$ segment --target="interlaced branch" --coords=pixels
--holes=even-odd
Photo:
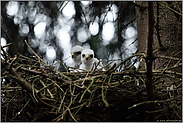
[[[112,62],[110,66],[106,65],[108,69],[105,71],[94,69],[96,71],[80,72],[60,72],[46,65],[45,67],[40,67],[41,63],[39,59],[37,60],[20,55],[13,58],[7,55],[2,55],[4,56],[1,60],[1,64],[3,67],[1,71],[2,75],[1,80],[1,93],[2,121],[111,121],[110,118],[114,118],[114,112],[117,112],[123,117],[119,117],[125,121],[130,121],[138,115],[130,112],[137,112],[142,109],[144,110],[138,114],[147,118],[149,113],[153,113],[144,106],[150,102],[147,99],[147,95],[145,83],[145,79],[146,71],[137,69],[133,69],[133,63],[125,68],[121,69],[127,59],[128,60],[137,57],[137,59],[133,62],[137,62],[139,57],[146,59],[146,54],[139,53],[125,59],[118,64]],[[152,70],[152,79],[155,83],[152,85],[155,87],[154,92],[156,100],[155,99],[156,110],[152,111],[160,114],[159,118],[166,116],[164,112],[167,108],[173,109],[170,113],[172,117],[180,118],[181,114],[181,92],[182,86],[180,86],[181,83],[182,73],[173,71],[173,67],[170,65],[165,69],[160,69]],[[177,61],[174,67],[180,67],[179,65],[182,61],[182,59],[168,56],[155,56],[155,58],[172,60]],[[169,81],[172,77],[175,81]]]

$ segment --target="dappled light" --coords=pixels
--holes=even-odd
[[[34,28],[35,36],[39,39],[43,37],[45,32],[46,24],[45,22],[41,22],[37,24]]]
[[[77,38],[79,42],[86,42],[87,40],[90,36],[91,35],[87,33],[85,29],[85,28],[82,27],[78,29],[77,34]]]
[[[104,13],[101,15],[102,21],[104,18],[104,22],[112,22],[116,21],[117,17],[118,17],[117,12],[118,14],[118,9],[116,5],[115,4],[111,4],[113,5],[108,6],[106,10],[107,12],[107,16],[106,13]],[[109,10],[109,11],[108,12],[108,10]]]
[[[19,25],[19,33],[22,37],[27,35],[29,32],[29,25],[27,24],[21,24],[23,25]]]
[[[53,27],[52,31],[55,37],[56,36],[59,41],[55,41],[63,52],[63,55],[62,60],[70,56],[68,52],[71,48],[72,44],[72,42],[75,42],[74,45],[78,40],[78,42],[83,43],[87,42],[91,36],[93,36],[100,35],[100,31],[103,31],[102,32],[102,45],[105,46],[109,45],[111,43],[117,43],[117,42],[115,34],[115,23],[114,23],[118,17],[118,8],[115,4],[111,4],[106,7],[104,13],[102,13],[101,17],[96,16],[94,21],[91,21],[90,14],[90,12],[87,12],[88,6],[93,3],[90,1],[83,1],[81,2],[83,6],[82,5],[83,10],[86,9],[86,13],[81,15],[82,21],[85,23],[89,22],[88,27],[84,26],[85,25],[77,27],[76,39],[77,37],[76,42],[71,37],[75,35],[71,29],[74,24],[75,19],[72,18],[76,15],[76,12],[74,2],[70,1],[67,1],[63,2],[62,7],[60,3],[57,3],[58,10],[58,16],[54,19],[58,21],[52,21],[50,17],[46,15],[46,12],[41,12],[42,10],[38,7],[40,6],[44,6],[39,3],[37,7],[34,6],[36,6],[35,2],[28,2],[28,8],[26,9],[25,10],[26,6],[25,4],[19,4],[19,2],[8,2],[7,6],[6,7],[7,11],[7,15],[14,16],[14,23],[19,26],[19,35],[23,37],[27,35],[31,32],[30,27],[23,19],[27,17],[30,23],[34,25],[34,29],[35,39],[32,39],[28,42],[35,47],[40,46],[42,47],[38,49],[44,49],[51,44],[46,45],[47,40],[53,39],[53,35],[47,34],[51,32],[46,29],[49,28],[51,23],[55,24],[54,25],[54,29]],[[128,36],[128,34],[131,35],[135,32],[133,30],[131,31],[126,31],[125,35]],[[100,30],[99,25],[102,21],[103,25],[103,26],[102,30]],[[42,54],[46,50],[45,50],[39,50]],[[44,57],[48,60],[48,56]],[[137,35],[137,33],[136,33],[132,35]],[[92,43],[88,43],[89,46]],[[72,40],[73,41],[68,41],[68,40]],[[43,46],[47,46],[44,48],[43,47]],[[66,64],[68,64],[66,60]],[[68,61],[69,63],[72,61]],[[68,56],[65,55],[67,54]]]
[[[6,7],[7,11],[7,14],[10,16],[15,16],[17,13],[19,9],[19,3],[14,1],[10,1],[7,5]]]
[[[65,1],[65,4],[67,4],[64,8],[62,12],[63,12],[63,14],[67,19],[71,19],[73,15],[74,16],[75,15],[75,11],[73,2],[71,1],[67,2],[69,1]]]
[[[1,46],[5,46],[7,43],[6,39],[5,38],[1,38]],[[7,51],[8,49],[8,47],[5,47],[4,50]],[[4,59],[2,55],[1,54],[1,58]],[[3,51],[0,52],[3,53]]]
[[[97,22],[91,22],[90,25],[89,29],[92,35],[94,35],[98,34],[99,30],[99,26]]]
[[[115,32],[113,23],[109,22],[107,24],[106,22],[103,26],[103,30],[102,33],[103,43],[104,45],[108,45],[112,39],[114,35],[114,31]]]
[[[133,37],[137,34],[136,30],[132,27],[128,27],[125,32],[125,38],[128,39],[132,38]]]
[[[93,2],[91,1],[81,1],[81,3],[85,6],[87,6],[91,4]]]
[[[54,48],[52,47],[47,47],[46,54],[47,59],[49,59],[49,61],[53,61],[56,57],[56,52]]]
[[[5,38],[1,38],[1,46],[5,46],[7,43],[6,39]],[[4,48],[5,51],[9,50],[8,49],[8,47]],[[2,52],[2,51],[1,50],[1,52]]]
[[[181,47],[182,43],[182,25],[182,2],[172,1],[158,1],[154,2],[140,1],[1,1],[1,101],[2,122],[61,122],[72,121],[79,122],[83,121],[106,122],[125,122],[164,121],[169,120],[177,122],[182,120],[182,100],[182,77],[182,51]]]

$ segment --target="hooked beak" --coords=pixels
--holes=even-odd
[[[90,59],[89,58],[89,55],[86,55],[86,60]]]
[[[73,52],[72,54],[72,58],[76,57],[75,56]]]

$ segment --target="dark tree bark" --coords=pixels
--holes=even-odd
[[[155,100],[153,96],[153,88],[152,84],[155,82],[152,79],[152,70],[159,70],[163,72],[168,69],[175,72],[180,72],[181,74],[182,69],[180,64],[180,67],[176,67],[181,60],[179,61],[168,59],[157,58],[156,56],[172,57],[177,58],[181,58],[182,56],[182,52],[181,54],[182,49],[181,45],[182,43],[181,41],[182,39],[180,35],[182,35],[182,32],[181,19],[176,17],[175,12],[180,13],[177,9],[173,10],[169,6],[167,2],[144,2],[136,1],[135,4],[137,25],[138,39],[138,50],[140,53],[144,53],[147,55],[145,59],[147,59],[140,62],[140,69],[142,70],[146,69],[147,71],[146,81],[147,95],[147,99],[151,101]],[[176,80],[172,79],[170,79],[166,77],[162,77],[160,80],[164,81],[166,83],[171,82]],[[149,106],[148,110],[150,111],[155,110],[155,103],[150,103]],[[150,115],[149,113],[148,121],[153,121],[154,117],[152,113]],[[146,9],[140,9],[142,8],[148,8]],[[151,8],[154,7],[154,10]]]
[[[147,97],[149,101],[153,101],[155,100],[154,97],[153,88],[152,83],[153,85],[152,76],[152,68],[153,56],[152,52],[153,53],[152,45],[153,41],[153,37],[154,21],[154,15],[153,6],[153,2],[148,2],[148,23],[149,21],[148,26],[148,34],[147,51],[147,55],[146,62],[147,68],[146,81]],[[155,108],[155,103],[152,103],[148,104],[148,110],[153,111],[155,111],[156,107]],[[147,120],[152,122],[153,121],[155,120],[154,113],[150,113],[148,118]]]

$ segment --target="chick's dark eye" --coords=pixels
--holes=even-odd
[[[82,54],[82,57],[85,57],[85,54]]]
[[[93,55],[90,55],[90,58],[93,58]]]

